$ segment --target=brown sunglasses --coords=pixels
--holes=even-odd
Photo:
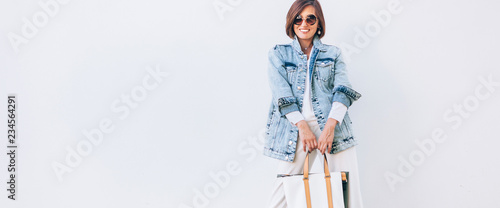
[[[306,23],[310,25],[314,25],[315,24],[317,19],[315,15],[311,14],[306,17]],[[295,18],[294,23],[296,25],[301,25],[304,19],[303,18],[301,15],[299,15]]]

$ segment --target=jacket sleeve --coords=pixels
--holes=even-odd
[[[339,102],[343,104],[347,107],[350,107],[352,103],[360,98],[361,94],[353,90],[348,78],[346,67],[341,51],[338,48],[338,53],[335,60],[334,69],[334,75],[333,102]]]
[[[292,92],[291,86],[287,79],[287,74],[281,54],[280,54],[278,46],[275,46],[269,50],[268,55],[269,60],[268,67],[268,77],[272,95],[272,100],[275,106],[277,106],[281,115],[284,116],[289,113],[295,111],[299,110],[297,103],[297,101]]]

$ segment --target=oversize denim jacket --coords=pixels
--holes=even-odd
[[[285,115],[290,112],[297,111],[302,108],[307,70],[310,72],[311,98],[313,109],[321,130],[324,129],[333,101],[339,101],[349,108],[353,102],[360,98],[361,94],[353,90],[348,78],[345,64],[339,48],[335,46],[323,44],[315,34],[309,68],[307,69],[307,56],[302,51],[296,35],[292,43],[275,46],[269,50],[268,77],[272,94],[272,98],[267,121],[263,154],[270,157],[290,162],[294,161],[298,138],[298,128],[289,121]],[[330,154],[336,153],[358,144],[354,137],[350,119],[347,112],[341,124],[335,127],[333,144]]]

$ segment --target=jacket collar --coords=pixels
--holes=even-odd
[[[326,51],[325,46],[320,40],[317,34],[315,34],[313,40],[313,48],[317,48],[321,51]],[[300,44],[296,35],[294,35],[294,39],[292,43],[291,44],[294,49],[300,54],[303,54]]]

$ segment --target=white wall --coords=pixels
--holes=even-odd
[[[265,207],[274,177],[274,160],[262,155],[259,137],[265,124],[270,97],[266,74],[268,50],[276,43],[287,43],[291,41],[284,33],[285,15],[292,1],[213,0],[209,1],[62,1],[48,7],[50,15],[39,4],[55,0],[0,1],[0,58],[0,114],[2,138],[2,152],[6,152],[7,112],[7,94],[17,94],[18,132],[18,179],[16,201],[7,199],[6,187],[8,162],[5,156],[0,158],[1,206],[9,207]],[[500,94],[499,47],[498,9],[500,4],[496,1],[364,0],[322,1],[327,27],[323,43],[353,48],[348,67],[351,83],[364,96],[349,109],[357,136],[360,176],[365,207],[499,207],[499,179],[498,134]],[[91,144],[84,132],[96,132],[103,121],[105,126],[101,143]],[[82,145],[90,145],[81,159],[72,158],[72,165],[65,160]],[[228,174],[230,180],[217,186],[211,174]],[[53,168],[54,164],[66,165],[72,172],[60,173],[61,181]],[[206,188],[210,196],[204,202],[197,193]],[[22,30],[34,21],[37,16],[36,31]],[[432,140],[435,131],[444,134],[446,140]],[[163,75],[149,80],[153,70],[160,70]],[[144,78],[150,84],[157,83],[148,90],[143,87]],[[362,38],[366,27],[373,31],[372,35]],[[484,87],[482,80],[494,80],[489,88]],[[220,12],[213,5],[225,6],[229,10]],[[10,40],[15,34],[21,42],[15,44]],[[380,21],[375,14],[389,13]],[[207,206],[193,206],[193,200],[203,203]],[[131,104],[127,105],[124,100],[132,94]],[[426,143],[426,152],[416,143]],[[457,105],[465,106],[460,114]]]

